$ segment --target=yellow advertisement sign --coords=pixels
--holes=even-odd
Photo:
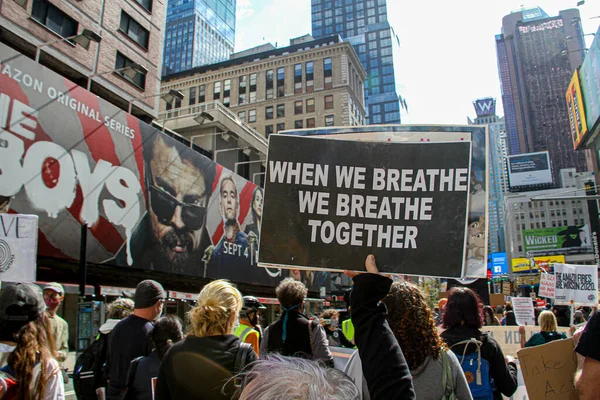
[[[547,269],[549,263],[565,263],[565,255],[556,255],[552,256],[535,257],[533,258],[535,265],[531,266],[531,258],[512,258],[512,272],[524,272],[535,271],[539,270],[540,265]]]
[[[585,114],[585,108],[583,102],[583,98],[580,83],[578,70],[575,70],[572,78],[566,93],[566,100],[570,122],[572,139],[574,148],[577,149],[588,130]]]

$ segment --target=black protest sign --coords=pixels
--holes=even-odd
[[[467,141],[447,143],[397,143],[350,141],[319,138],[275,135],[270,137],[259,258],[259,266],[276,265],[289,268],[307,268],[333,270],[364,270],[364,259],[371,253],[376,256],[379,269],[383,272],[448,277],[459,277],[463,274],[471,152],[471,143]]]

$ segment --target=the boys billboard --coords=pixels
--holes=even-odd
[[[89,262],[153,270],[194,276],[227,278],[240,282],[271,284],[282,278],[280,270],[271,271],[255,267],[262,212],[262,191],[254,185],[191,149],[6,46],[0,44],[0,205],[11,213],[39,215],[39,255],[75,260],[79,258],[80,225],[88,225],[87,258]]]

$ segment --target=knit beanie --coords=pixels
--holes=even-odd
[[[135,309],[141,309],[148,308],[155,305],[158,300],[165,299],[164,289],[161,284],[153,280],[144,280],[137,285],[134,297]]]

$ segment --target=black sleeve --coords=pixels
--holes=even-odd
[[[576,352],[585,357],[589,357],[597,361],[600,361],[600,314],[597,310],[587,323],[582,334],[575,350]]]
[[[341,329],[337,329],[340,339],[340,341],[343,347],[350,348],[354,348],[354,344],[351,343],[344,334],[342,330]]]
[[[381,275],[366,273],[354,277],[354,287],[350,296],[352,311],[351,318],[355,328],[355,339],[362,365],[363,372],[372,400],[415,399],[415,394],[409,369],[400,347],[391,330],[385,317],[387,310],[384,304],[379,301],[388,294],[392,280]]]
[[[483,353],[490,364],[490,374],[494,381],[496,389],[509,398],[518,389],[517,371],[517,367],[515,363],[506,363],[505,357],[499,345],[492,339],[488,337],[487,342],[483,344],[489,348]]]

